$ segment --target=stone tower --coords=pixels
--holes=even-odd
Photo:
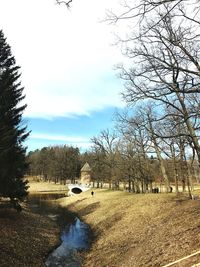
[[[86,185],[90,184],[91,180],[91,168],[87,162],[86,162],[82,168],[81,171],[81,184],[88,184]]]

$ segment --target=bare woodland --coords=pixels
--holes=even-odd
[[[199,42],[199,13],[200,9],[198,1],[149,1],[143,0],[134,4],[133,1],[124,1],[123,11],[119,15],[112,13],[108,13],[108,21],[112,23],[119,23],[125,19],[134,31],[129,30],[125,38],[118,37],[118,45],[121,45],[123,53],[129,60],[131,64],[118,66],[120,78],[124,80],[125,89],[122,93],[124,101],[128,104],[131,115],[125,117],[121,115],[121,120],[126,122],[127,125],[134,125],[148,132],[149,138],[148,144],[155,153],[160,165],[161,172],[167,188],[169,187],[169,180],[163,163],[163,159],[170,159],[173,164],[173,168],[174,176],[177,177],[177,161],[182,165],[181,169],[185,168],[185,178],[182,174],[182,179],[190,192],[190,172],[188,164],[194,162],[195,158],[200,164],[199,123],[200,106],[199,99],[199,77],[200,73],[199,64],[200,49]]]
[[[185,1],[181,0],[142,0],[134,1],[124,1],[119,10],[107,12],[106,23],[113,24],[125,23],[127,31],[122,36],[118,36],[116,44],[121,50],[126,59],[125,63],[117,66],[119,77],[125,82],[122,91],[122,96],[127,105],[126,112],[115,114],[116,128],[102,131],[98,136],[91,139],[93,145],[92,150],[81,155],[81,162],[88,161],[93,169],[93,179],[99,187],[108,182],[111,189],[119,189],[119,184],[123,181],[125,189],[136,193],[152,191],[153,186],[164,185],[165,191],[170,192],[172,183],[177,194],[181,186],[183,191],[187,190],[192,198],[193,183],[199,183],[200,149],[200,100],[199,96],[200,90],[200,1],[196,0]],[[68,7],[74,1],[57,1],[59,5],[64,2]]]

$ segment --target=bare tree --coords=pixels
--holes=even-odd
[[[162,152],[169,158],[168,162],[170,166],[170,168],[173,172],[173,176],[175,181],[175,189],[178,194],[178,179],[182,184],[183,190],[184,192],[187,185],[189,196],[191,198],[192,183],[191,174],[191,167],[192,161],[190,164],[189,158],[193,153],[193,149],[190,145],[190,137],[182,134],[187,132],[186,124],[182,123],[181,119],[175,112],[173,116],[173,110],[170,110],[170,116],[166,117],[163,121],[159,123],[161,127],[156,129],[157,135],[165,137],[162,139],[165,145],[165,150]],[[171,138],[164,138],[169,135],[174,136]]]
[[[190,25],[184,28],[181,25],[181,21],[177,23],[177,17],[170,13],[157,25],[152,28],[152,23],[146,26],[149,30],[148,34],[140,37],[133,44],[129,44],[126,49],[126,56],[133,62],[133,66],[127,69],[125,66],[119,66],[121,73],[120,77],[125,80],[125,91],[123,94],[124,100],[130,105],[135,105],[136,102],[140,102],[149,99],[153,100],[160,108],[167,107],[173,108],[187,128],[187,134],[190,138],[200,163],[200,145],[198,140],[200,107],[199,95],[200,89],[200,67],[198,62],[200,54],[200,41],[198,32]],[[167,13],[168,7],[166,7],[165,14]],[[159,14],[160,18],[164,15]],[[169,114],[165,114],[167,117]]]
[[[93,144],[93,150],[97,152],[95,153],[101,152],[101,156],[103,154],[104,156],[103,158],[101,157],[101,161],[102,159],[104,164],[108,167],[109,172],[108,175],[109,185],[110,189],[112,185],[114,188],[118,187],[118,183],[116,175],[116,170],[117,160],[118,148],[117,150],[118,144],[118,140],[117,136],[115,132],[111,132],[107,129],[108,130],[103,130],[98,137],[95,137],[91,138],[91,140]]]
[[[115,11],[111,10],[107,11],[107,16],[106,21],[113,23],[118,23],[126,21],[132,24],[132,29],[133,27],[136,33],[134,39],[142,36],[148,33],[150,29],[160,24],[166,17],[172,13],[176,14],[176,17],[181,17],[183,23],[187,24],[189,23],[195,25],[199,25],[200,23],[199,19],[200,5],[199,6],[200,0],[155,0],[151,1],[147,0],[134,0],[136,1],[128,0],[124,0],[121,5],[120,9]],[[153,22],[150,27],[146,28],[146,26],[151,20],[153,17]],[[162,14],[162,16],[158,16],[158,14]],[[167,12],[165,11],[167,6]],[[122,40],[126,42],[126,39]]]
[[[148,183],[151,186],[152,177],[151,176],[152,168],[151,163],[154,163],[150,159],[149,155],[156,154],[157,161],[159,164],[160,169],[165,185],[166,191],[170,193],[170,182],[166,170],[164,160],[162,156],[162,150],[160,147],[160,136],[159,139],[155,131],[156,127],[156,123],[155,115],[152,110],[151,106],[144,106],[143,104],[142,108],[136,109],[133,111],[134,115],[129,115],[125,114],[120,116],[120,120],[116,120],[121,123],[121,131],[125,139],[129,141],[132,145],[133,152],[135,153],[134,156],[135,159],[138,159],[139,166],[137,167],[141,174],[142,180],[141,178],[142,192],[144,185],[148,187]]]
[[[120,153],[122,158],[123,164],[122,168],[128,182],[129,186],[128,187],[131,192],[131,182],[132,184],[132,191],[138,193],[140,192],[144,193],[149,190],[152,191],[152,182],[153,178],[150,171],[149,160],[147,153],[148,153],[149,144],[149,137],[144,127],[141,127],[140,120],[138,117],[132,118],[131,119],[125,114],[117,114],[117,127],[120,132],[122,136],[120,139]]]

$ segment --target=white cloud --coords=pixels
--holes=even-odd
[[[49,141],[52,141],[52,145],[59,144],[65,144],[74,146],[85,149],[89,148],[92,144],[88,138],[86,138],[78,136],[57,135],[54,135],[46,133],[31,133],[29,137],[33,142],[34,140],[40,143],[41,143],[41,147],[48,146],[50,145]]]
[[[54,135],[43,133],[31,133],[30,136],[30,138],[35,139],[40,139],[56,141],[64,141],[74,143],[81,143],[88,142],[88,139],[83,137],[78,137],[62,135]]]
[[[117,79],[112,69],[114,64],[121,60],[120,53],[116,47],[110,46],[112,39],[111,29],[106,25],[97,21],[105,16],[105,9],[117,4],[115,0],[108,1],[104,0],[100,1],[89,0],[79,1],[73,0],[73,10],[69,11],[63,6],[55,5],[54,0],[21,0],[17,1],[13,0],[0,1],[1,15],[0,22],[10,45],[18,63],[21,67],[22,75],[22,82],[25,87],[26,101],[28,105],[25,115],[31,117],[48,117],[78,115],[82,114],[86,115],[95,110],[99,110],[109,106],[122,106],[121,100],[119,94],[122,88],[122,84]]]

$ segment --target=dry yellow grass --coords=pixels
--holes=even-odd
[[[162,266],[192,253],[200,249],[200,223],[199,219],[200,213],[200,200],[176,199],[174,194],[157,194],[135,195],[123,192],[116,192],[101,190],[96,190],[93,198],[89,191],[78,196],[60,199],[60,204],[67,207],[71,210],[77,212],[82,218],[86,222],[91,226],[94,233],[94,241],[90,251],[85,254],[84,267],[117,267]],[[188,267],[197,262],[200,262],[200,254],[174,266]]]
[[[48,219],[36,214],[31,213],[29,210],[26,210],[21,213],[17,213],[15,210],[2,208],[2,202],[0,208],[0,267],[43,267],[46,258],[49,253],[55,246],[59,241],[59,231],[57,225],[53,222]]]
[[[36,214],[32,213],[26,205],[23,205],[24,209],[21,213],[17,213],[13,208],[7,208],[8,203],[4,200],[0,200],[0,267],[44,267],[44,261],[46,260],[47,256],[59,242],[59,234],[60,230],[57,224],[49,219],[43,216]],[[28,185],[30,185],[29,192],[36,193],[40,191],[45,191],[62,190],[67,188],[60,185],[56,185],[52,183],[44,183],[32,182]]]
[[[56,183],[50,182],[42,182],[30,181],[28,185],[29,185],[28,191],[31,193],[47,192],[54,191],[66,191],[67,189],[66,185],[54,184]]]
[[[174,194],[157,194],[135,195],[124,192],[118,192],[103,190],[94,190],[94,197],[91,196],[91,191],[72,197],[66,197],[59,200],[60,205],[71,211],[78,213],[82,219],[90,225],[94,234],[92,248],[87,252],[83,253],[84,260],[83,267],[153,267],[162,266],[199,250],[200,248],[200,200],[189,200],[185,198],[181,198],[177,199]],[[58,235],[59,231],[58,226],[48,219],[39,215],[33,214],[27,209],[20,214],[13,210],[0,209],[0,266],[5,267],[40,267],[44,266],[44,260],[49,252],[58,242]],[[48,183],[37,183],[31,183],[30,192],[61,190],[67,187]],[[200,255],[198,255],[173,266],[188,267],[200,261]]]

